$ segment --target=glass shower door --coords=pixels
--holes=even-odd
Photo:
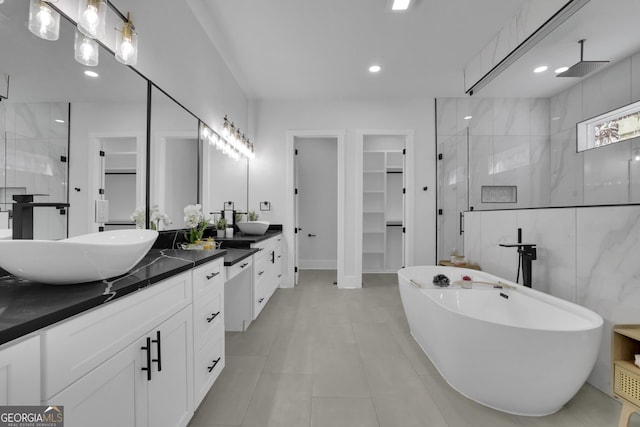
[[[455,135],[442,137],[438,142],[438,219],[437,223],[438,233],[438,260],[449,260],[451,255],[454,251],[459,255],[464,255],[464,241],[462,219],[463,212],[469,209],[468,186],[468,147],[469,133],[467,127]]]

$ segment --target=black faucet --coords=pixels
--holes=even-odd
[[[520,265],[522,265],[523,279],[523,285],[530,288],[532,283],[532,261],[537,259],[537,255],[536,244],[528,244],[522,243],[522,229],[518,227],[518,242],[514,244],[499,244],[499,246],[506,247],[516,247],[519,255],[518,275],[517,282],[519,279]]]
[[[35,203],[33,201],[34,196],[46,196],[46,194],[22,194],[18,195],[13,195],[13,199],[15,202],[13,205],[13,224],[12,239],[33,239],[33,207],[54,207],[60,210],[70,206],[69,203],[39,203],[41,202]]]

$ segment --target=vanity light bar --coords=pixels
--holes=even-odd
[[[88,66],[98,66],[98,42],[105,37],[106,15],[107,7],[111,7],[122,20],[116,27],[115,52],[116,60],[126,65],[133,66],[137,64],[138,46],[137,48],[138,36],[131,21],[129,13],[125,16],[106,0],[79,0],[76,27],[77,32],[74,44],[74,58],[81,64]],[[55,41],[59,38],[60,10],[51,4],[58,0],[30,0],[28,28],[35,35],[43,39]]]
[[[255,154],[253,144],[233,124],[229,122],[225,115],[223,130],[221,135],[214,131],[206,125],[202,124],[201,138],[231,158],[237,160],[243,157],[249,159],[255,158]]]

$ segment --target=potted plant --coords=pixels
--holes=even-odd
[[[259,217],[259,213],[258,215],[254,210],[252,210],[247,213],[248,221],[257,221]]]
[[[214,222],[214,225],[216,229],[216,233],[217,238],[224,238],[225,236],[225,231],[227,226],[227,222],[225,218],[222,217],[220,218]]]
[[[197,204],[195,205],[187,205],[184,209],[184,221],[187,227],[189,227],[184,233],[185,239],[190,247],[201,241],[205,229],[210,222],[204,218],[201,205]]]

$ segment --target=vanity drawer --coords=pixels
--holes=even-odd
[[[231,266],[226,267],[226,271],[227,281],[231,279],[241,272],[251,268],[252,263],[251,256],[244,259]]]
[[[261,256],[254,260],[254,280],[256,283],[264,278],[267,274],[271,264],[271,256]]]
[[[210,338],[202,348],[196,352],[194,360],[194,376],[195,398],[195,407],[197,408],[216,380],[225,365],[225,352],[224,329],[223,324],[220,323],[215,327],[213,332],[210,336]]]
[[[261,250],[261,252],[270,252],[275,249],[275,248],[280,242],[282,238],[281,235],[280,235],[252,244],[252,248],[257,248]]]
[[[224,262],[223,258],[218,259],[205,264],[198,267],[193,270],[193,275],[194,297],[202,293],[202,292],[206,292],[210,289],[224,283],[225,279]]]
[[[224,324],[224,283],[220,282],[213,285],[209,291],[198,296],[194,297],[194,343],[196,350],[203,346],[206,339],[210,334],[212,330],[220,324]]]
[[[272,281],[265,277],[266,278],[262,278],[255,283],[254,290],[254,319],[256,319],[259,314],[267,303],[269,299],[273,292]]]

